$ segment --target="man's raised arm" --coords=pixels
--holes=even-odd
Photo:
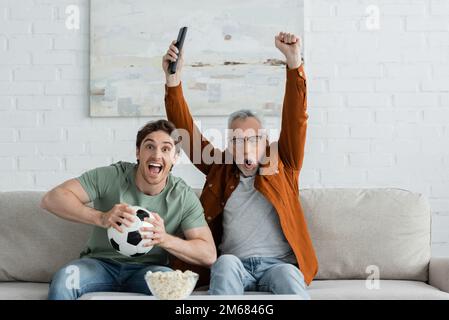
[[[278,144],[279,151],[279,155],[285,166],[298,171],[301,169],[303,161],[306,137],[308,113],[307,112],[307,102],[306,81],[300,53],[300,39],[293,34],[280,32],[275,38],[275,46],[286,56],[287,70],[287,80],[282,115],[282,122],[280,136]]]
[[[209,159],[215,159],[215,156],[222,153],[219,149],[214,148],[210,142],[204,137],[194,123],[186,101],[183,94],[181,82],[181,75],[183,64],[183,50],[178,58],[178,50],[175,45],[176,41],[173,41],[163,59],[163,69],[166,75],[165,96],[165,107],[168,120],[174,123],[177,128],[186,130],[189,136],[188,141],[183,140],[182,147],[185,152],[194,165],[202,172],[207,175],[210,171],[211,163],[203,160],[203,152],[209,156]],[[170,74],[168,70],[170,62],[178,60],[176,74]]]

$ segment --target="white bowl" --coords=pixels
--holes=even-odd
[[[177,270],[176,271],[162,272],[154,272],[148,271],[145,276],[146,282],[151,292],[157,299],[164,300],[179,300],[187,298],[192,293],[199,278],[198,274],[188,270],[184,272]]]

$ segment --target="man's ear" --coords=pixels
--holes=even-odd
[[[173,166],[177,163],[180,157],[181,152],[179,151],[180,152],[176,152],[173,159]]]
[[[138,148],[136,148],[136,155],[137,163],[139,163],[139,159],[140,149]]]
[[[172,172],[173,168],[176,164],[180,156],[180,153],[182,152],[176,152],[173,159],[172,165],[170,169],[170,172]]]

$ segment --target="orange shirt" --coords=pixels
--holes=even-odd
[[[254,186],[276,209],[284,235],[292,248],[307,285],[311,283],[318,270],[318,263],[299,198],[299,175],[303,162],[308,118],[307,109],[307,97],[305,73],[302,65],[297,69],[286,69],[287,78],[282,117],[282,125],[279,140],[266,148],[271,160],[260,168],[260,173],[256,176]],[[222,213],[227,200],[239,183],[239,171],[236,165],[225,160],[229,155],[228,151],[222,151],[213,147],[201,134],[194,124],[180,84],[176,87],[166,87],[165,102],[167,117],[177,128],[186,130],[189,134],[189,139],[183,139],[182,145],[184,150],[198,169],[206,175],[206,181],[200,199],[205,211],[206,218],[212,231],[216,245],[220,245],[222,234]],[[206,148],[215,159],[221,159],[221,163],[205,163],[199,155]],[[178,268],[185,269],[179,261],[172,264]],[[200,270],[198,267],[188,266],[192,269]]]

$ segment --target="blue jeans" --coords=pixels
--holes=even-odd
[[[255,257],[246,258],[242,260],[233,255],[226,254],[219,257],[211,269],[211,279],[210,283],[209,294],[214,295],[242,295],[246,291],[260,291],[271,292],[275,294],[293,294],[301,296],[304,300],[311,300],[307,291],[303,276],[300,270],[292,264],[286,263],[281,260],[275,258]]]
[[[144,278],[147,271],[157,272],[158,271],[173,271],[168,267],[164,266],[140,264],[132,264],[122,263],[107,259],[87,258],[84,258],[74,261],[65,266],[54,275],[51,282],[49,292],[48,299],[53,300],[74,300],[89,292],[104,292],[108,291],[141,293],[151,295],[151,293]]]

